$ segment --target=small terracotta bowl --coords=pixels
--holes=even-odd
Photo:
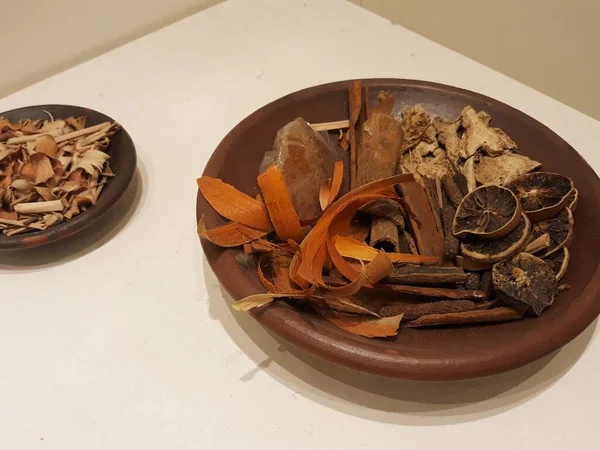
[[[97,204],[70,220],[42,231],[35,231],[13,236],[6,236],[0,233],[0,251],[11,250],[42,246],[71,237],[100,220],[105,214],[122,196],[131,182],[136,169],[136,151],[132,140],[127,131],[121,128],[111,139],[107,152],[111,155],[110,164],[115,175],[106,185],[98,199]],[[88,116],[87,125],[91,126],[109,121],[114,122],[110,117],[96,111],[82,107],[65,105],[41,105],[26,107],[0,113],[0,115],[15,123],[22,119],[48,119],[47,111],[56,119],[62,118]]]

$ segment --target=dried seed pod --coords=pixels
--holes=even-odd
[[[453,224],[453,234],[459,238],[463,238],[469,235],[475,235],[487,239],[497,239],[505,236],[515,229],[519,223],[521,215],[521,207],[516,197],[509,189],[495,185],[481,186],[470,193],[462,200],[457,209]]]
[[[569,262],[570,258],[570,254],[569,250],[565,246],[560,251],[556,252],[551,255],[542,259],[551,267],[556,276],[558,282],[564,275],[568,267]]]
[[[520,223],[515,229],[502,239],[494,240],[487,240],[475,236],[466,238],[461,244],[460,248],[462,255],[477,262],[490,263],[498,262],[508,258],[512,255],[521,250],[525,244],[531,229],[531,223],[525,214],[522,214]]]
[[[565,176],[559,174],[546,172],[534,172],[519,177],[507,185],[507,188],[511,189],[519,199],[523,210],[534,221],[544,220],[557,214],[570,203],[570,194],[574,187],[571,179]]]
[[[538,316],[548,307],[552,304],[557,292],[557,282],[555,274],[548,264],[538,257],[522,252],[510,260],[496,264],[492,269],[494,288],[504,302],[510,305],[531,310]]]
[[[572,213],[569,208],[564,208],[559,214],[546,220],[535,222],[532,227],[528,240],[530,242],[535,240],[543,234],[549,234],[551,243],[546,250],[537,255],[543,258],[551,255],[564,247],[569,247],[572,237],[574,221]]]

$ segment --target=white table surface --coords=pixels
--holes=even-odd
[[[575,147],[598,172],[600,123],[502,75],[342,0],[268,1],[230,0],[44,81],[0,101],[0,111],[32,104],[55,103],[78,104],[105,112],[123,124],[136,142],[139,158],[139,175],[125,205],[115,214],[116,225],[95,231],[64,247],[0,259],[0,449],[342,449],[383,448],[422,449],[593,449],[600,437],[600,347],[594,325],[556,355],[511,373],[473,382],[427,384],[384,379],[337,367],[297,350],[266,332],[247,315],[233,312],[205,260],[195,230],[196,179],[219,140],[246,115],[278,97],[309,86],[337,80],[364,77],[396,77],[432,80],[478,91],[516,107],[549,126]]]

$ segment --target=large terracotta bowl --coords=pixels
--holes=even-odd
[[[585,329],[600,314],[600,214],[600,181],[594,171],[572,147],[551,130],[525,114],[491,98],[453,87],[420,81],[381,79],[363,81],[371,87],[369,101],[373,102],[381,87],[397,96],[395,115],[405,106],[421,103],[429,114],[447,119],[456,118],[464,106],[471,105],[477,110],[483,109],[491,114],[493,125],[506,131],[516,142],[521,152],[543,163],[544,170],[560,172],[572,178],[579,191],[579,204],[575,214],[575,228],[570,266],[562,281],[572,287],[559,295],[554,305],[540,317],[493,325],[430,329],[402,329],[397,337],[392,339],[369,339],[349,334],[333,326],[313,313],[295,309],[285,304],[275,304],[255,313],[253,317],[265,327],[300,348],[336,363],[378,375],[417,380],[454,380],[487,376],[519,367],[547,355],[569,342]],[[268,104],[242,121],[220,143],[205,168],[204,175],[220,178],[252,196],[257,194],[256,178],[263,153],[271,148],[277,129],[299,116],[313,123],[347,119],[347,89],[350,82],[337,82],[300,91]],[[203,241],[205,254],[214,272],[226,290],[236,299],[264,291],[255,274],[237,263],[235,258],[239,251],[234,249],[222,249]],[[219,225],[225,221],[198,195],[197,215],[204,214],[208,228]]]
[[[30,232],[13,236],[0,235],[0,251],[11,250],[42,246],[70,238],[104,218],[106,213],[122,196],[131,182],[137,166],[135,146],[130,136],[125,129],[121,128],[111,139],[107,152],[111,156],[110,164],[115,175],[106,185],[94,206],[71,219],[42,231]],[[67,105],[39,105],[21,108],[5,112],[0,112],[0,115],[15,123],[22,119],[48,119],[47,111],[56,119],[65,119],[72,116],[76,117],[87,116],[87,126],[91,126],[106,122],[114,122],[115,120],[99,112],[83,107]]]

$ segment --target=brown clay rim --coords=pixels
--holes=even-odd
[[[112,138],[108,151],[111,156],[110,163],[115,175],[106,186],[99,197],[97,204],[86,211],[76,216],[71,220],[50,228],[46,230],[26,233],[21,235],[7,236],[0,234],[0,251],[7,250],[15,250],[41,246],[67,238],[76,234],[98,221],[124,194],[132,179],[136,168],[136,150],[131,138],[125,129],[121,128]],[[61,118],[87,116],[89,125],[94,125],[108,121],[115,122],[113,119],[99,112],[84,107],[65,105],[37,105],[11,110],[0,114],[11,121],[15,122],[22,118],[39,119],[48,119],[48,115],[44,111],[50,112],[56,119]]]
[[[600,219],[586,211],[597,210],[600,203],[600,181],[591,167],[561,138],[545,126],[523,113],[491,98],[454,87],[421,81],[393,79],[363,79],[364,85],[400,92],[406,104],[421,102],[427,110],[448,119],[457,116],[463,106],[470,105],[490,112],[495,126],[502,128],[517,141],[522,152],[536,158],[549,170],[559,171],[571,176],[580,191],[579,201],[586,203],[580,216],[576,216],[578,227],[573,241],[571,265],[563,281],[572,286],[539,318],[494,325],[422,330],[403,329],[395,340],[372,340],[349,335],[336,329],[314,315],[279,303],[252,314],[262,325],[295,345],[323,358],[356,369],[380,375],[415,380],[458,380],[492,375],[525,365],[553,352],[580,334],[600,314],[600,268],[600,244],[577,238],[583,235],[595,236],[600,228]],[[205,168],[204,175],[223,178],[249,193],[253,192],[258,165],[265,150],[269,149],[277,129],[300,113],[312,122],[340,120],[340,111],[346,111],[343,100],[350,81],[342,81],[299,91],[268,104],[243,120],[220,143]],[[235,299],[263,291],[254,276],[235,262],[238,250],[216,248],[213,244],[202,242],[203,248],[212,268],[224,287]],[[204,214],[209,228],[224,222],[198,194],[197,203],[197,216]],[[257,154],[250,160],[243,159],[243,151]]]

